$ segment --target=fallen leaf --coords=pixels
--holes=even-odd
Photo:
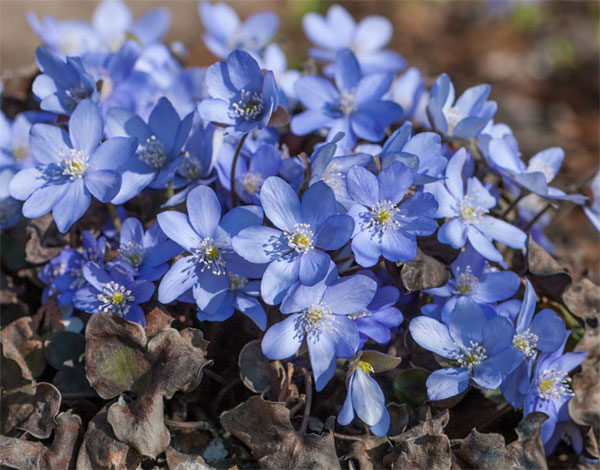
[[[155,335],[159,331],[163,329],[169,328],[174,319],[172,316],[159,307],[155,307],[146,316],[146,324],[145,328],[146,336],[149,338]]]
[[[431,256],[425,254],[419,249],[417,249],[417,254],[414,260],[407,263],[403,264],[400,275],[404,286],[408,292],[411,292],[443,286],[450,280],[450,271],[439,261]]]
[[[538,412],[534,412],[529,414],[521,421],[516,429],[518,440],[506,446],[507,454],[511,468],[517,468],[525,470],[544,470],[548,468],[544,449],[541,437],[541,425],[548,418],[546,414]]]
[[[238,360],[238,365],[240,369],[240,377],[245,386],[255,393],[264,393],[268,391],[271,396],[278,397],[280,392],[280,385],[285,374],[283,367],[279,361],[272,361],[265,357],[262,352],[260,340],[254,340],[247,343],[240,352]]]
[[[44,355],[42,340],[35,330],[31,317],[22,317],[7,325],[0,333],[0,340],[3,344],[10,343],[16,348],[30,370],[32,378],[39,377],[43,372],[46,367],[46,362]]]
[[[261,468],[278,469],[333,469],[340,468],[335,449],[333,433],[329,433],[323,436],[312,434],[302,434],[296,431],[290,421],[290,411],[281,403],[264,401],[260,396],[253,396],[233,409],[222,413],[220,417],[220,421],[225,430],[234,435],[248,446]]]
[[[527,264],[527,276],[533,285],[538,295],[543,295],[560,302],[563,293],[572,281],[570,274],[545,250],[539,245],[529,236],[527,247],[526,266]]]
[[[595,284],[585,277],[581,282],[570,285],[562,295],[564,303],[571,312],[576,316],[584,320],[589,327],[594,328],[598,327],[598,322],[600,318],[600,287]]]
[[[192,456],[179,452],[172,447],[168,447],[165,452],[169,470],[213,470],[213,467],[207,465],[203,458],[198,455]]]
[[[425,435],[420,437],[408,439],[394,449],[398,456],[392,466],[394,468],[417,470],[448,470],[452,468],[452,455],[449,438],[445,435],[442,434],[438,435]]]
[[[470,433],[466,438],[462,440],[459,451],[460,458],[461,457],[475,468],[483,470],[492,470],[504,468],[509,468],[507,457],[507,452],[505,446],[505,440],[502,435],[493,433],[479,433],[475,428]]]
[[[47,214],[41,217],[29,220],[27,226],[27,230],[28,240],[25,247],[26,255],[26,261],[33,264],[42,264],[57,256],[68,243],[69,235],[60,233],[54,221],[52,214]]]

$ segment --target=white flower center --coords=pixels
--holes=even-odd
[[[202,176],[202,164],[196,155],[185,150],[183,159],[178,169],[178,173],[182,176],[191,181],[198,179]]]
[[[263,110],[263,102],[261,94],[256,92],[253,93],[249,91],[242,89],[240,94],[240,98],[237,103],[233,103],[232,106],[234,115],[242,118],[246,120],[251,120],[256,118]]]
[[[338,170],[338,166],[336,163],[332,163],[327,166],[322,176],[321,177],[322,181],[326,183],[336,194],[342,187],[342,183],[345,178],[345,176],[342,172]]]
[[[393,229],[398,228],[401,224],[395,219],[399,210],[391,201],[388,200],[378,201],[375,207],[371,209],[369,225],[375,228],[382,233],[391,228]]]
[[[342,90],[340,94],[339,107],[340,111],[346,116],[348,116],[353,113],[356,109],[357,105],[356,104],[356,92],[355,88],[350,90]]]
[[[474,224],[478,222],[481,217],[489,212],[489,211],[477,203],[477,191],[473,191],[466,195],[461,202],[459,208],[460,216],[464,222]]]
[[[476,292],[478,285],[478,278],[472,274],[471,266],[467,266],[464,272],[457,275],[456,282],[456,288],[452,293],[459,295],[472,295]]]
[[[103,284],[102,292],[97,295],[97,299],[103,304],[99,307],[101,312],[113,312],[122,317],[126,315],[130,309],[129,303],[135,300],[134,296],[131,295],[131,290],[129,290],[124,286],[119,284],[114,281]]]
[[[298,318],[297,328],[309,335],[319,335],[324,331],[328,331],[333,332],[339,328],[338,323],[339,323],[332,312],[330,307],[324,302],[317,303],[304,310]]]
[[[156,169],[162,168],[165,164],[167,159],[164,146],[160,140],[159,141],[155,135],[150,136],[152,137],[147,138],[141,149],[138,151],[138,155],[141,160],[150,166]]]
[[[538,339],[538,336],[534,334],[528,329],[523,332],[524,333],[517,334],[513,337],[513,341],[512,343],[515,348],[523,352],[524,356],[528,358],[534,356],[536,352],[536,348]]]
[[[208,237],[203,239],[197,249],[193,252],[196,262],[201,265],[201,271],[209,270],[216,275],[222,275],[226,273],[225,262],[222,257],[222,252],[226,247],[225,243],[221,240],[215,240],[212,238]]]
[[[71,180],[78,178],[81,178],[89,166],[89,157],[82,152],[84,151],[73,149],[69,149],[65,154],[64,149],[58,156],[63,158],[60,163],[60,167],[63,169],[62,174],[70,177]]]
[[[231,272],[228,273],[229,276],[230,282],[230,289],[233,290],[237,290],[241,289],[249,282],[248,278],[241,276]]]
[[[447,135],[450,136],[454,133],[455,128],[463,118],[462,114],[459,111],[457,107],[451,107],[445,111],[445,115],[447,124]]]
[[[137,269],[142,264],[144,259],[145,251],[140,245],[132,241],[128,241],[127,243],[121,245],[118,250],[118,257],[123,260],[129,262],[133,267]]]
[[[539,159],[530,162],[527,169],[527,173],[536,172],[541,172],[544,176],[547,182],[549,182],[553,179],[554,175],[554,170],[545,162]]]
[[[540,398],[549,400],[550,399],[565,401],[567,397],[574,396],[574,394],[569,387],[570,378],[567,376],[567,372],[563,370],[544,370],[538,375],[537,386],[538,394]]]
[[[458,362],[459,366],[464,368],[471,369],[475,366],[479,364],[488,358],[485,349],[482,345],[471,340],[469,345],[466,349],[464,346],[460,346],[460,352],[453,352],[454,359]]]
[[[252,172],[246,172],[243,176],[241,181],[245,191],[249,194],[254,194],[260,190],[264,181],[260,173]]]
[[[309,224],[301,223],[297,223],[294,227],[294,231],[291,233],[286,233],[289,247],[299,253],[305,254],[314,248],[314,235]]]

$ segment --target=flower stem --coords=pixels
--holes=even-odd
[[[513,200],[510,204],[504,211],[501,215],[501,218],[505,219],[504,218],[509,215],[509,214],[525,196],[525,192],[521,192],[521,194]]]
[[[543,209],[539,211],[533,219],[531,219],[524,229],[525,232],[527,232],[541,217],[546,211],[552,207],[552,203],[548,203]]]
[[[244,143],[248,135],[248,132],[241,137],[239,141],[233,158],[231,170],[230,181],[230,190],[231,202],[232,208],[236,207],[237,203],[237,195],[235,189],[235,172],[240,153]]]
[[[108,203],[108,210],[111,218],[116,230],[120,233],[121,227],[121,222],[116,210],[116,208],[112,203]]]
[[[303,418],[299,432],[302,434],[306,432],[308,425],[310,414],[312,399],[312,378],[310,374],[306,369],[302,369],[304,377],[306,399]]]

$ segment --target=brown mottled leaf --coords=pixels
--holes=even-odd
[[[44,216],[30,220],[27,227],[28,240],[26,244],[26,261],[33,264],[42,264],[57,256],[68,243],[69,234],[60,234],[51,213]]]
[[[283,367],[279,361],[272,361],[265,357],[262,352],[260,340],[254,340],[247,343],[240,352],[238,361],[238,365],[240,369],[240,378],[247,388],[256,393],[263,393],[269,390],[273,396],[279,396],[281,379],[285,373]]]
[[[0,370],[1,376],[0,385],[3,391],[11,390],[28,384],[33,381],[32,373],[24,359],[15,346],[10,341],[0,342]]]
[[[517,468],[525,470],[544,470],[548,468],[544,449],[541,438],[541,426],[547,418],[546,414],[538,412],[534,412],[527,415],[519,424],[516,430],[518,436],[518,440],[506,446],[507,453],[507,457],[512,468]]]
[[[56,429],[52,444],[49,449],[40,442],[33,442],[10,437],[0,436],[0,465],[15,468],[21,470],[66,470],[74,467],[74,456],[82,419],[68,411],[56,417]]]
[[[44,356],[42,340],[35,330],[31,317],[23,317],[14,321],[5,327],[0,333],[0,340],[3,343],[10,342],[19,352],[27,364],[33,377],[37,377],[42,374],[46,366],[46,362]]]
[[[149,338],[155,335],[159,331],[163,329],[169,328],[174,319],[172,316],[159,307],[155,307],[146,316],[146,324],[145,328],[146,336]]]
[[[220,417],[220,421],[225,430],[231,433],[247,445],[256,459],[261,468],[284,469],[333,469],[340,468],[335,450],[333,433],[322,436],[311,434],[301,434],[294,429],[290,421],[290,411],[281,403],[269,402],[256,395],[233,409],[222,413]]]
[[[48,438],[54,428],[54,419],[60,410],[61,397],[60,392],[50,383],[34,383],[14,390],[3,396],[0,405],[2,421],[2,434],[9,434],[11,430],[16,429],[27,431],[33,436],[41,439]]]
[[[76,469],[81,470],[125,470],[131,468],[137,468],[142,459],[141,455],[134,449],[129,447],[128,445],[117,440],[110,425],[107,420],[107,408],[105,405],[89,424],[78,453]]]
[[[545,250],[539,245],[529,236],[526,261],[527,269],[527,277],[529,278],[538,294],[546,296],[560,302],[563,293],[572,281],[570,274]]]
[[[416,257],[414,260],[404,264],[401,269],[401,277],[404,287],[410,292],[433,288],[442,286],[446,284],[450,278],[450,273],[442,263],[436,259],[423,253],[419,248]]]
[[[169,470],[211,470],[214,468],[207,464],[201,456],[197,455],[188,455],[178,451],[172,447],[168,447],[165,452]]]
[[[425,435],[415,438],[408,439],[398,446],[393,449],[397,456],[392,466],[394,468],[417,470],[450,470],[452,467],[452,455],[449,438],[443,434],[437,435]]]
[[[134,392],[139,397],[130,403],[120,400],[109,408],[107,418],[119,440],[125,441],[144,455],[154,458],[166,449],[169,443],[169,433],[164,424],[163,398],[169,399],[179,390],[188,391],[196,387],[201,380],[203,367],[207,364],[206,355],[207,343],[198,329],[188,328],[180,332],[171,328],[160,330],[149,341],[143,328],[112,313],[94,314],[88,323],[86,331],[86,359],[88,379],[97,392],[104,398],[110,398],[127,391]]]
[[[469,463],[475,468],[483,470],[494,470],[502,468],[509,468],[505,446],[505,441],[503,435],[492,433],[485,434],[480,432],[473,428],[469,435],[462,441],[459,452],[460,457]]]
[[[444,429],[448,423],[450,416],[448,410],[445,410],[432,418],[426,420],[409,429],[401,434],[396,436],[390,436],[390,439],[394,442],[399,444],[405,441],[427,435],[438,435],[442,434]]]
[[[586,322],[589,327],[594,328],[598,327],[598,322],[600,318],[600,287],[595,284],[585,277],[581,282],[570,285],[563,294],[562,298],[565,304],[572,313]]]

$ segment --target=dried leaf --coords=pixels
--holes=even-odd
[[[394,450],[398,456],[395,462],[392,464],[393,468],[421,470],[448,470],[452,468],[452,455],[449,438],[445,435],[441,434],[439,435],[425,435],[420,437],[408,439],[400,445],[395,447]]]
[[[197,455],[194,456],[185,454],[178,451],[172,447],[168,447],[165,452],[169,470],[211,470],[214,468],[206,464],[206,463],[201,456]]]
[[[78,453],[76,469],[81,470],[125,470],[131,468],[137,468],[142,459],[141,455],[134,449],[123,443],[117,440],[110,425],[107,420],[107,408],[105,405],[89,424]]]
[[[37,377],[42,374],[46,366],[46,362],[44,356],[42,341],[33,326],[33,322],[31,317],[23,317],[14,321],[4,328],[0,333],[0,339],[3,343],[10,342],[19,352],[27,364],[33,377]]]
[[[492,433],[485,434],[480,432],[473,428],[469,435],[462,441],[459,452],[460,457],[469,463],[475,468],[483,470],[493,470],[501,468],[509,468],[505,446],[505,441],[503,435]]]
[[[2,390],[7,391],[21,387],[30,383],[33,381],[32,373],[24,359],[15,346],[10,342],[0,342],[0,368],[1,378],[0,383]]]
[[[600,317],[600,287],[595,284],[585,277],[580,283],[573,284],[564,292],[562,297],[565,305],[575,315],[585,321],[588,326],[592,328],[597,328]]]
[[[1,402],[2,434],[9,434],[12,429],[18,429],[26,431],[36,438],[44,439],[49,437],[54,427],[54,419],[60,410],[61,397],[60,393],[52,384],[46,383],[29,384],[4,395]]]
[[[448,423],[450,415],[447,409],[434,417],[426,420],[409,429],[401,434],[396,436],[390,436],[390,439],[394,442],[399,444],[408,440],[413,439],[427,435],[438,435],[442,434],[444,429]]]
[[[411,292],[438,287],[445,285],[450,280],[450,273],[443,264],[436,259],[423,253],[420,249],[417,249],[417,254],[414,260],[404,264],[401,269],[401,276],[402,282],[407,291]]]
[[[155,308],[151,310],[149,314],[146,315],[146,324],[145,328],[146,336],[149,338],[155,335],[159,331],[163,329],[169,328],[174,319],[172,316],[159,307],[155,307]]]
[[[58,470],[74,468],[73,461],[81,423],[80,417],[68,411],[57,416],[55,436],[51,445],[48,449],[40,442],[33,442],[15,438],[0,436],[0,465],[15,468],[21,470],[31,470],[35,469],[46,470]]]
[[[331,469],[340,468],[335,450],[334,441],[332,433],[322,436],[310,434],[301,434],[295,431],[290,421],[290,412],[283,404],[265,401],[260,396],[254,396],[233,409],[222,413],[220,417],[220,421],[225,430],[231,433],[247,445],[262,468],[285,469]]]
[[[526,470],[543,470],[548,468],[543,445],[541,438],[541,425],[548,418],[546,414],[538,412],[533,412],[526,416],[519,424],[516,430],[518,436],[518,440],[506,446],[510,467]]]
[[[104,398],[110,398],[127,391],[135,392],[139,397],[130,403],[120,400],[108,409],[108,419],[116,436],[121,440],[128,443],[144,455],[154,458],[166,449],[169,443],[169,433],[164,423],[163,398],[170,399],[176,391],[188,391],[196,387],[201,379],[203,367],[209,362],[205,359],[207,344],[199,330],[188,328],[180,332],[170,328],[159,331],[148,341],[144,330],[140,325],[129,322],[112,313],[93,314],[86,329],[86,360],[88,379],[97,392]]]
[[[51,213],[46,215],[29,221],[27,228],[28,240],[25,247],[26,253],[26,261],[33,264],[42,264],[57,256],[68,243],[69,234],[60,234]]]
[[[570,274],[545,250],[532,239],[531,235],[528,240],[527,253],[527,277],[529,278],[538,294],[546,296],[560,302],[562,294],[572,281]]]
[[[275,396],[279,396],[280,386],[282,378],[285,373],[283,367],[279,361],[270,361],[262,352],[260,340],[254,340],[247,343],[240,352],[238,361],[238,365],[240,369],[240,378],[247,388],[256,393],[263,393],[268,390]]]

